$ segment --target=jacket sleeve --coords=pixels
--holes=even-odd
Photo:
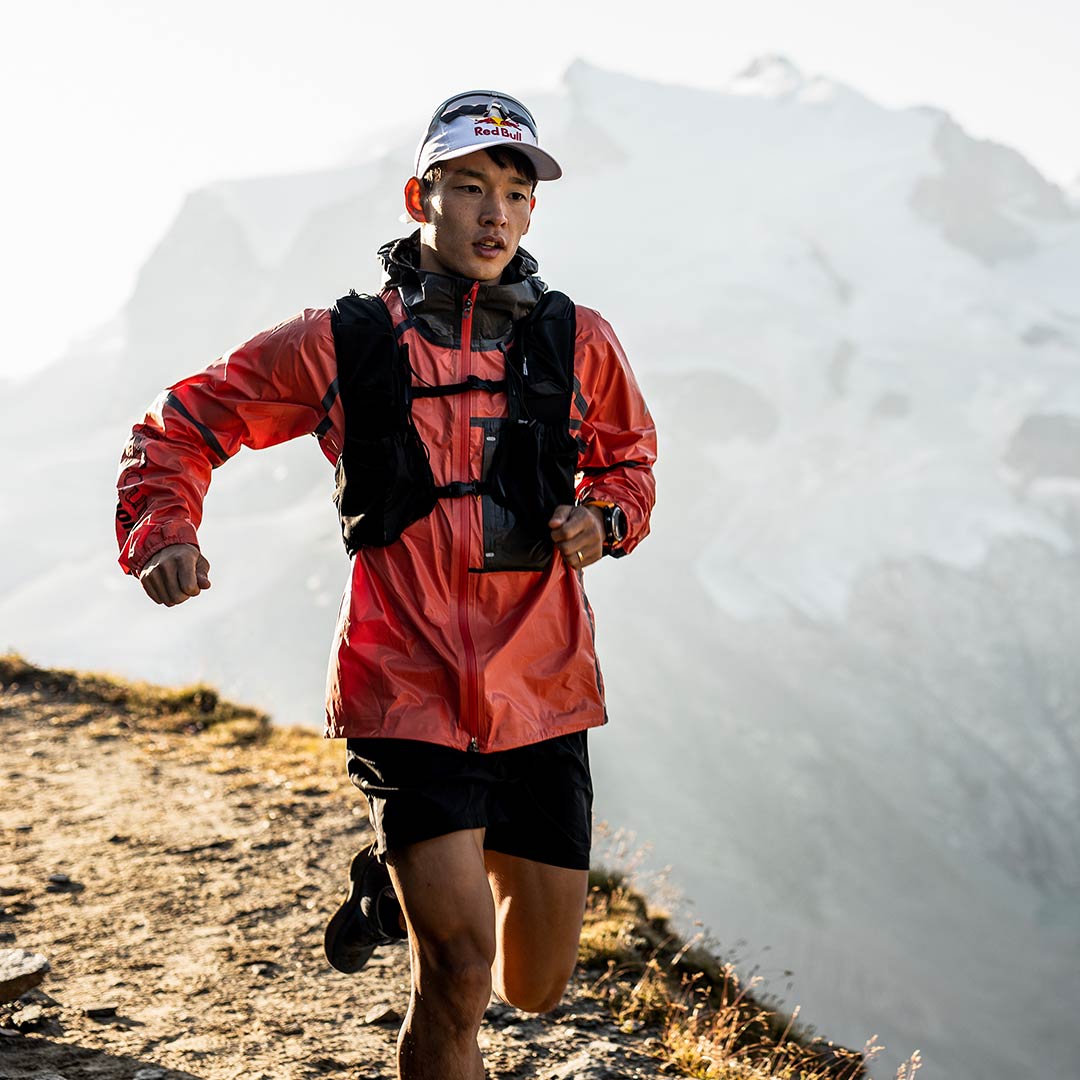
[[[627,517],[627,537],[613,554],[617,557],[631,552],[648,533],[655,496],[655,484],[652,469],[656,456],[656,435],[652,418],[623,350],[611,326],[596,312],[578,305],[575,362],[575,391],[571,420],[579,445],[579,471],[583,474],[579,487],[579,500],[597,500],[617,503]]]
[[[211,472],[245,446],[258,449],[271,446],[304,434],[317,434],[329,459],[337,458],[342,428],[341,406],[337,398],[336,361],[328,309],[311,309],[253,338],[202,371],[167,388],[135,427],[120,461],[116,526],[122,569],[136,576],[154,553],[172,544],[195,543]]]

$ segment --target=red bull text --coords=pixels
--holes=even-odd
[[[496,135],[516,141],[522,141],[522,135],[519,124],[515,121],[493,117],[488,117],[481,123],[475,126],[474,132],[475,136],[489,136]],[[492,124],[494,127],[486,127],[485,124]]]

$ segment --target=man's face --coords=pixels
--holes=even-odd
[[[445,162],[441,177],[421,207],[419,181],[414,177],[406,187],[406,205],[411,217],[421,222],[421,269],[457,275],[483,282],[497,281],[517,250],[521,237],[527,233],[534,203],[531,183],[512,168],[499,167],[484,150]]]

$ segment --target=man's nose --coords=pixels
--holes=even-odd
[[[492,193],[483,202],[481,220],[483,224],[500,225],[505,225],[508,220],[506,210],[506,200],[500,196]]]

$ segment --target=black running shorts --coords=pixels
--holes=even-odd
[[[592,789],[585,730],[511,750],[482,753],[458,750],[426,742],[388,738],[347,739],[346,748],[349,778],[366,796],[380,854],[455,831],[485,828],[484,848],[564,868],[588,870],[591,841]]]

